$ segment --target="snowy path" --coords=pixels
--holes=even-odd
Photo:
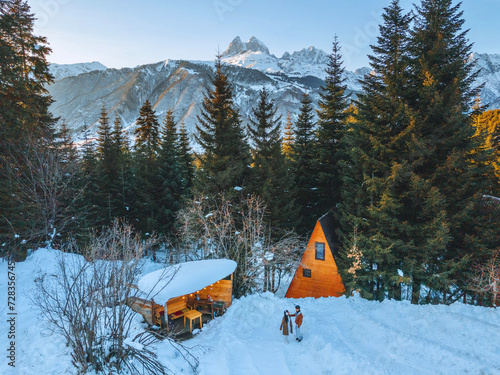
[[[217,318],[204,326],[194,338],[185,343],[200,360],[199,375],[321,374],[392,374],[397,375],[456,374],[500,375],[500,310],[457,304],[450,306],[413,306],[406,302],[372,302],[357,298],[332,298],[289,300],[268,294],[254,295],[236,300],[224,316]],[[0,374],[43,374],[50,375],[75,373],[72,367],[70,354],[61,336],[51,331],[29,299],[29,294],[38,269],[51,270],[56,252],[44,250],[36,253],[25,262],[17,264],[16,270],[18,282],[17,296],[18,318],[17,367],[15,371],[8,367],[5,355],[0,362]],[[300,344],[290,335],[290,344],[285,344],[279,328],[284,310],[292,311],[298,302],[304,314],[303,340]],[[156,352],[173,373],[191,373],[187,365],[168,343],[157,344]],[[6,302],[7,284],[7,264],[0,261],[0,294]],[[0,342],[4,343],[7,337],[6,304],[1,304],[0,311],[3,322],[0,326]],[[154,270],[158,265],[147,264],[147,271]],[[138,316],[136,330],[142,330]]]
[[[270,294],[248,297],[236,301],[226,315],[206,325],[201,333],[190,341],[190,345],[203,345],[207,350],[200,358],[200,374],[412,374],[500,374],[500,310],[496,310],[457,304],[453,306],[413,306],[408,303],[388,301],[381,303],[352,298],[305,299],[296,301],[277,298]],[[293,338],[288,345],[284,343],[279,327],[284,309],[293,310],[294,303],[299,303],[304,313],[303,341],[299,344]]]

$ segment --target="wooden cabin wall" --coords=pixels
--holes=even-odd
[[[335,261],[327,241],[320,224],[318,221],[304,253],[303,257],[286,294],[287,298],[321,297],[340,296],[345,292],[345,289]],[[325,243],[325,260],[316,260],[315,242],[321,242]],[[311,278],[303,277],[303,269],[311,269]]]
[[[232,303],[232,276],[231,280],[227,280],[223,279],[199,291],[200,297],[202,299],[207,299],[209,294],[213,300],[226,301],[226,307],[229,307]],[[191,297],[195,297],[195,292],[193,292]]]
[[[148,324],[152,325],[154,323],[153,320],[152,307],[159,308],[163,309],[163,307],[154,303],[153,301],[140,298],[136,297],[128,297],[126,303],[132,310],[142,315]]]

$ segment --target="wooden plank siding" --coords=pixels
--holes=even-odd
[[[233,288],[232,283],[232,274],[230,280],[224,279],[206,287],[200,291],[196,291],[189,295],[190,298],[194,298],[196,292],[200,295],[200,299],[208,299],[208,295],[210,295],[211,299],[215,301],[223,301],[226,303],[226,307],[229,307],[232,303],[232,292]]]
[[[125,303],[134,311],[142,315],[146,321],[150,325],[159,324],[160,317],[160,313],[164,311],[164,307],[154,302],[154,300],[148,300],[137,297],[129,297]]]
[[[324,297],[339,297],[346,291],[340,275],[331,249],[319,220],[318,220],[299,265],[286,294],[285,298]],[[324,260],[316,259],[316,243],[324,243]],[[304,269],[310,270],[310,277],[304,277]],[[309,275],[308,271],[306,271],[306,275]]]

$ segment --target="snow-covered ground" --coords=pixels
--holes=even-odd
[[[500,310],[466,305],[458,303],[451,306],[413,306],[406,302],[386,301],[382,303],[366,301],[360,298],[330,298],[290,300],[267,294],[253,295],[235,301],[224,316],[215,319],[196,332],[196,336],[185,343],[199,360],[198,374],[202,375],[249,374],[491,374],[500,374]],[[0,335],[3,353],[0,362],[0,374],[74,374],[69,349],[60,335],[53,332],[29,299],[34,279],[40,271],[49,272],[53,270],[57,251],[44,249],[37,251],[24,262],[16,264],[17,294],[16,304],[17,318],[16,369],[9,368],[6,356],[8,328],[7,319],[7,262],[0,262],[0,289],[2,297]],[[292,339],[289,344],[285,344],[279,328],[284,309],[293,311],[295,303],[299,303],[304,314],[303,341],[299,343]],[[165,365],[174,373],[190,373],[189,367],[169,343],[163,342],[154,348]],[[159,269],[159,265],[147,262],[144,273]],[[137,315],[135,330],[140,331],[144,325]]]

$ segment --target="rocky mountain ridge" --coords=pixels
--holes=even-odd
[[[139,109],[146,99],[152,103],[161,122],[169,108],[173,109],[175,118],[179,121],[184,121],[189,132],[193,133],[206,88],[210,86],[210,72],[213,62],[207,61],[166,60],[133,68],[111,69],[97,62],[66,65],[51,64],[51,70],[57,80],[47,88],[55,100],[51,107],[52,113],[66,122],[76,140],[96,136],[97,122],[102,105],[106,108],[111,118],[118,116],[132,138]],[[289,112],[294,119],[298,114],[302,92],[308,92],[316,106],[323,85],[328,54],[314,46],[291,53],[286,52],[279,58],[271,54],[266,45],[254,37],[244,43],[237,36],[221,56],[226,65],[233,87],[235,102],[240,109],[243,121],[247,122],[261,90],[264,86],[275,101],[283,123]],[[481,69],[477,82],[486,84],[482,90],[483,103],[495,108],[500,107],[500,55],[476,54],[473,57]],[[350,94],[355,96],[361,89],[359,79],[370,72],[370,68],[362,68],[353,72],[345,71],[346,82]]]

